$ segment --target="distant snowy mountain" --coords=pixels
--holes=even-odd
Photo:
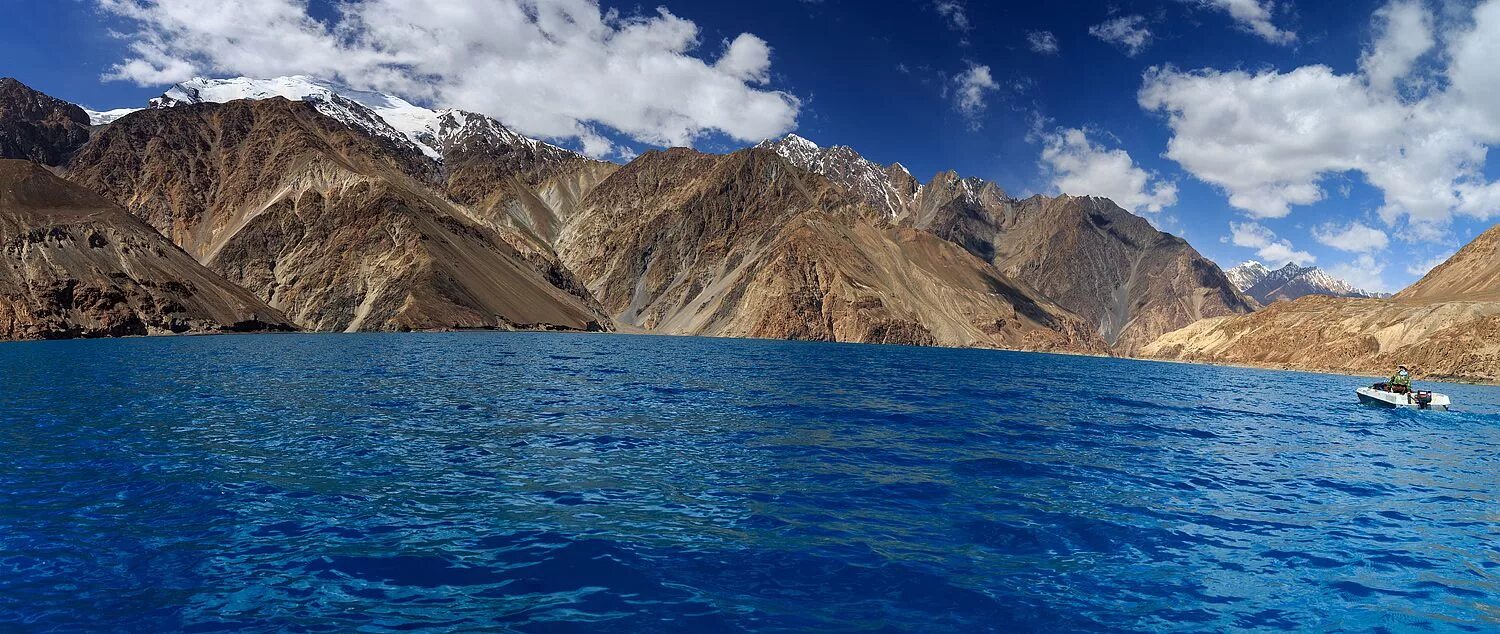
[[[1271,270],[1259,262],[1252,260],[1225,271],[1226,277],[1242,292],[1254,286],[1271,274]]]
[[[105,111],[97,111],[85,109],[92,125],[96,126],[109,124],[124,116],[140,110],[140,108],[119,108]]]
[[[1279,269],[1270,269],[1259,262],[1252,260],[1230,269],[1224,273],[1243,292],[1265,305],[1282,300],[1290,300],[1309,295],[1324,295],[1338,297],[1379,297],[1383,295],[1355,288],[1350,284],[1329,274],[1317,267],[1302,267],[1289,263]]]
[[[482,144],[494,146],[521,146],[550,153],[578,154],[516,133],[494,119],[481,114],[455,109],[430,109],[415,105],[400,98],[376,92],[356,90],[308,76],[289,76],[269,79],[238,78],[220,79],[197,78],[177,84],[150,103],[152,108],[167,108],[190,104],[209,102],[221,103],[241,99],[266,99],[278,97],[312,103],[324,114],[375,136],[408,145],[435,160],[443,162],[445,152],[459,144]]]

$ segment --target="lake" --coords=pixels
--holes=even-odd
[[[1460,413],[1396,412],[1359,407],[1352,391],[1371,380],[1327,375],[991,351],[639,336],[530,333],[450,333],[188,337],[0,344],[0,630],[261,631],[514,630],[518,631],[957,630],[1221,631],[1227,629],[1496,631],[1500,624],[1500,388],[1426,384],[1451,394]]]

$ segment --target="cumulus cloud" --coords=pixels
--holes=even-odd
[[[1285,217],[1293,206],[1313,204],[1325,197],[1320,182],[1329,175],[1357,172],[1383,193],[1382,220],[1393,225],[1405,219],[1415,239],[1440,239],[1455,213],[1483,219],[1500,213],[1500,185],[1484,178],[1487,146],[1500,144],[1500,52],[1500,0],[1487,0],[1474,8],[1469,29],[1452,29],[1446,47],[1445,82],[1433,82],[1418,94],[1403,95],[1391,89],[1416,70],[1418,60],[1439,45],[1430,37],[1432,16],[1424,6],[1405,0],[1394,0],[1375,15],[1378,36],[1365,53],[1359,73],[1341,74],[1324,65],[1305,66],[1285,72],[1269,70],[1259,72],[1154,68],[1147,72],[1137,99],[1144,109],[1166,113],[1172,134],[1166,155],[1197,177],[1227,192],[1230,204],[1257,218]]]
[[[1052,55],[1058,53],[1060,49],[1058,41],[1055,35],[1049,31],[1033,31],[1028,33],[1026,38],[1029,48],[1034,52],[1046,55]]]
[[[1382,93],[1394,91],[1398,81],[1409,76],[1418,60],[1436,46],[1433,30],[1433,17],[1419,0],[1397,0],[1378,10],[1375,17],[1378,36],[1374,45],[1363,53],[1360,59],[1360,67],[1371,89]]]
[[[1273,0],[1185,0],[1200,7],[1215,9],[1228,13],[1233,20],[1246,30],[1266,41],[1275,44],[1291,44],[1297,40],[1296,33],[1276,27],[1271,20],[1276,5]]]
[[[530,135],[579,140],[595,154],[612,146],[598,130],[602,125],[643,143],[684,146],[713,131],[747,142],[779,135],[793,129],[801,102],[790,94],[765,88],[770,78],[771,49],[763,39],[744,33],[723,44],[721,52],[705,51],[697,25],[662,8],[652,14],[632,16],[601,10],[596,0],[441,0],[419,3],[402,0],[354,0],[337,4],[337,15],[325,22],[309,16],[306,0],[243,0],[215,4],[203,0],[96,0],[101,9],[122,19],[129,52],[106,76],[143,85],[169,84],[199,75],[233,74],[264,77],[306,73],[360,88],[389,92],[409,99],[486,113]]]
[[[1328,271],[1331,275],[1348,283],[1359,290],[1384,293],[1392,290],[1384,279],[1382,275],[1386,267],[1384,263],[1376,260],[1372,255],[1364,254],[1350,262],[1340,263],[1330,267]]]
[[[1308,252],[1296,250],[1290,241],[1278,238],[1271,230],[1258,223],[1253,222],[1241,223],[1231,222],[1229,241],[1236,246],[1255,249],[1259,258],[1274,268],[1278,268],[1288,263],[1294,263],[1305,267],[1315,262],[1316,258]]]
[[[986,97],[999,89],[999,85],[993,78],[989,66],[970,64],[968,69],[954,78],[955,107],[968,121],[971,128],[978,129],[981,125],[979,119],[987,109]]]
[[[1093,36],[1118,47],[1129,56],[1133,57],[1145,49],[1151,43],[1152,33],[1146,25],[1145,17],[1138,15],[1125,15],[1091,26],[1088,31]]]
[[[1312,230],[1313,236],[1320,243],[1343,251],[1357,253],[1370,253],[1386,249],[1389,244],[1389,239],[1386,231],[1373,228],[1356,221],[1343,228],[1330,224]]]
[[[1130,155],[1124,149],[1108,149],[1091,141],[1084,129],[1062,129],[1043,137],[1042,161],[1052,173],[1052,186],[1060,192],[1075,195],[1091,195],[1107,197],[1123,208],[1133,212],[1158,212],[1177,203],[1177,187],[1175,183],[1161,180],[1135,164]]]

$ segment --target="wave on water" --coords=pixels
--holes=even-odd
[[[1492,630],[1500,626],[1500,552],[1494,547],[1500,502],[1500,389],[1443,384],[1463,412],[1394,412],[1360,407],[1352,395],[1362,378],[1005,352],[608,335],[454,333],[444,334],[179,338],[8,344],[0,353],[0,629],[203,630],[207,629],[826,630]]]

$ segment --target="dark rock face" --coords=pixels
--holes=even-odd
[[[23,159],[51,166],[63,165],[71,155],[88,141],[91,127],[89,118],[81,107],[56,99],[34,90],[12,78],[0,78],[0,159]]]
[[[0,159],[0,339],[48,339],[204,332],[282,330],[291,328],[280,312],[206,269],[139,220],[113,204],[55,176],[37,163]]]

